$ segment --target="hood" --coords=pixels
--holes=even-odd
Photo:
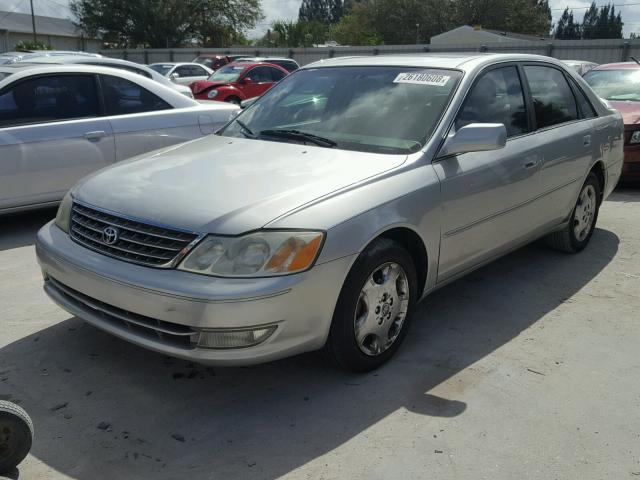
[[[74,188],[74,197],[83,202],[118,213],[162,224],[204,233],[237,234],[260,228],[290,211],[321,197],[373,176],[402,165],[407,157],[403,155],[387,155],[349,151],[286,143],[225,137],[213,135],[166,149],[108,167],[87,178]]]
[[[616,101],[608,100],[611,106],[620,112],[623,118],[625,128],[634,126],[640,123],[640,102],[634,101]]]
[[[202,81],[197,81],[190,84],[189,87],[194,94],[198,94],[211,88],[216,87],[224,86],[230,84],[227,82],[212,82],[204,80]]]

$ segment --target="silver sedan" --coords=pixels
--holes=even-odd
[[[0,66],[0,214],[45,206],[59,202],[70,187],[84,176],[101,168],[136,155],[208,135],[227,123],[238,107],[224,104],[202,105],[170,88],[137,74],[109,67],[75,65],[61,66],[16,63],[10,66]]]
[[[306,66],[288,76],[213,136],[106,169],[76,185],[65,198],[54,221],[42,228],[37,237],[37,253],[50,297],[69,312],[121,338],[166,354],[210,364],[235,365],[263,362],[320,348],[346,370],[365,371],[378,367],[396,352],[407,334],[418,301],[440,287],[510,251],[544,236],[552,247],[572,254],[584,250],[593,234],[600,204],[617,184],[622,166],[623,128],[620,114],[607,108],[580,77],[558,61],[536,55],[423,55],[333,59]]]

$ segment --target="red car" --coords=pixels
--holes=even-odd
[[[624,139],[624,161],[621,180],[630,181],[640,181],[640,65],[635,62],[625,62],[600,65],[586,73],[583,78],[601,98],[605,99],[617,110],[622,114],[625,128]]]
[[[189,85],[196,99],[222,101],[238,104],[244,100],[259,96],[288,74],[289,72],[281,67],[263,62],[253,63],[236,62],[225,66],[215,72],[205,81],[197,81]]]

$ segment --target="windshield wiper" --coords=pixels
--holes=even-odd
[[[234,121],[240,126],[240,130],[241,132],[245,137],[255,139],[256,137],[255,133],[243,122],[240,120],[236,118]]]
[[[317,145],[332,148],[337,146],[337,142],[333,140],[309,133],[294,129],[269,129],[260,131],[259,135],[271,136],[278,137],[309,141]]]

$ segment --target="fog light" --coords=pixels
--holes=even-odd
[[[255,329],[233,330],[224,329],[224,330],[202,330],[200,336],[198,343],[198,348],[221,349],[243,348],[254,346],[264,341],[271,336],[277,327],[274,325]]]

